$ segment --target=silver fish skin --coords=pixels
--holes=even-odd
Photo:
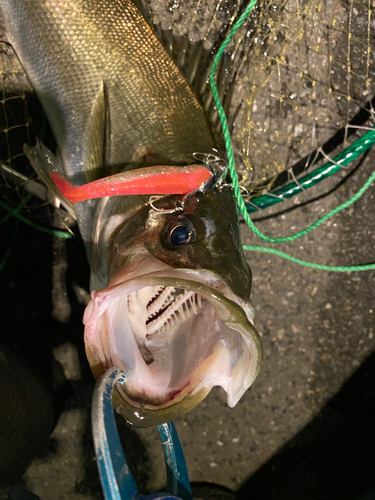
[[[62,161],[68,177],[79,182],[88,181],[91,171],[106,166],[138,162],[147,152],[176,163],[186,162],[188,153],[211,150],[214,143],[206,118],[196,98],[179,71],[165,51],[136,7],[130,1],[112,0],[0,0],[1,19],[7,40],[13,46],[46,113],[59,147]]]
[[[157,158],[159,162],[177,164],[191,162],[189,153],[210,151],[215,143],[203,111],[191,89],[137,8],[128,0],[0,0],[0,28],[6,39],[13,47],[44,109],[55,136],[64,173],[74,184],[78,185],[141,163],[145,156]],[[91,220],[96,202],[79,205],[77,217],[86,246],[90,254]]]
[[[177,195],[161,198],[152,206],[146,196],[110,197],[67,205],[74,212],[85,243],[91,269],[92,296],[84,315],[86,352],[93,373],[97,378],[111,366],[119,366],[128,376],[115,398],[117,411],[133,425],[148,426],[168,421],[190,410],[204,398],[213,386],[221,386],[227,395],[227,403],[233,407],[257,376],[262,358],[261,340],[253,324],[253,309],[250,301],[251,273],[242,250],[236,204],[232,188],[222,181],[184,197]],[[190,87],[138,10],[130,0],[0,0],[0,24],[8,41],[15,50],[50,122],[58,147],[56,156],[41,144],[26,150],[31,162],[50,189],[49,171],[55,169],[77,185],[121,171],[149,165],[174,165],[180,168],[194,161],[192,153],[210,154],[217,144],[202,108]],[[66,204],[60,192],[56,195]]]

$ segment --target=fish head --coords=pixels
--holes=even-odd
[[[117,386],[114,395],[114,407],[125,419],[136,426],[150,426],[166,422],[191,410],[207,395],[213,386],[221,386],[225,392],[228,405],[234,406],[256,377],[262,358],[262,345],[259,335],[253,325],[253,308],[250,302],[251,272],[243,254],[235,199],[230,185],[204,192],[198,191],[181,200],[178,196],[164,197],[151,204],[145,203],[124,219],[108,237],[106,245],[106,262],[110,284],[102,290],[95,290],[84,314],[86,352],[94,375],[98,377],[112,366],[120,367],[126,374],[126,382]]]

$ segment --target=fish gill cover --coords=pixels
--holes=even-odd
[[[218,85],[229,120],[240,182],[256,195],[272,187],[279,174],[285,171],[282,181],[309,168],[321,158],[317,153],[320,147],[331,157],[350,143],[361,126],[371,127],[373,118],[374,72],[374,25],[371,2],[329,0],[323,1],[308,0],[303,2],[287,0],[273,2],[259,1],[228,47],[220,68]],[[230,28],[247,5],[242,1],[177,1],[143,0],[139,7],[202,100],[210,120],[219,132],[220,125],[213,103],[208,81],[208,72],[215,53]],[[37,127],[30,119],[31,88],[19,63],[10,46],[0,42],[0,158],[4,164],[19,170],[26,168],[27,162],[22,150],[23,144],[33,142],[30,136]]]

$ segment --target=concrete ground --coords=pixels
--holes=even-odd
[[[374,389],[373,385],[375,334],[375,272],[333,273],[306,268],[268,254],[248,252],[247,257],[253,272],[252,298],[256,311],[255,323],[263,337],[265,357],[259,377],[234,409],[227,408],[216,389],[197,408],[175,422],[184,450],[191,481],[213,482],[238,491],[239,498],[284,499],[375,499],[374,460]],[[48,379],[55,398],[58,419],[47,449],[33,462],[24,476],[22,486],[43,500],[89,500],[102,497],[96,466],[90,426],[90,403],[94,383],[84,356],[81,319],[88,288],[88,270],[80,240],[67,241],[66,251],[68,265],[66,269],[63,243],[23,225],[19,230],[11,256],[0,278],[3,292],[0,311],[3,328],[2,340],[44,380]],[[375,185],[371,187],[358,202],[303,238],[277,247],[299,258],[325,264],[346,265],[374,262],[375,248]],[[258,227],[267,234],[277,236],[287,235],[304,228],[354,194],[373,171],[375,153],[371,152],[352,173],[345,171],[294,199],[254,216]],[[142,491],[149,492],[162,488],[165,482],[163,458],[156,429],[136,430],[119,421],[119,428],[130,465]],[[242,233],[244,243],[263,244],[244,225]],[[9,237],[13,224],[7,224],[3,234]],[[65,273],[67,285],[57,288]],[[51,301],[51,282],[55,284],[52,296],[56,308]],[[5,490],[0,493],[0,499],[8,498]],[[5,247],[5,236],[1,243],[1,252]]]

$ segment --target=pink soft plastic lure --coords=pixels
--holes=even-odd
[[[100,179],[78,187],[74,186],[66,179],[55,171],[50,174],[52,180],[64,196],[73,203],[77,203],[85,200],[109,196],[128,195],[179,194],[183,195],[196,190],[204,183],[212,177],[212,173],[206,168],[197,164],[182,167],[172,166],[156,166],[146,167],[130,171],[124,172]]]

